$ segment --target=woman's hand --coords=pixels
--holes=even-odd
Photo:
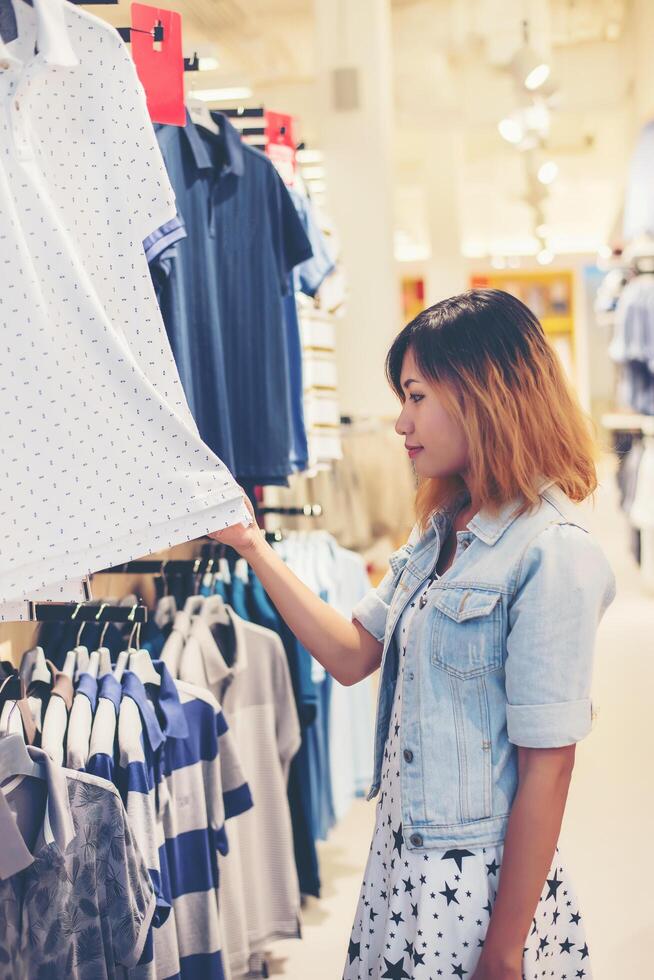
[[[252,517],[252,523],[248,526],[240,524],[218,531],[210,533],[209,537],[236,550],[241,556],[247,559],[249,553],[260,543],[265,541],[265,535],[256,522],[254,511],[251,502],[241,487],[245,504]]]
[[[484,949],[479,960],[476,968],[470,980],[522,980],[522,975],[523,949],[517,950],[512,954],[503,953],[502,955],[496,955],[491,951]]]

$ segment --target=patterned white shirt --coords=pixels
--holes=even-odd
[[[3,489],[0,499],[0,619],[27,617],[15,603],[33,597],[59,599],[68,586],[92,572],[247,519],[241,493],[222,462],[202,443],[187,405],[155,298],[142,241],[176,214],[174,199],[131,57],[114,28],[64,0],[34,0],[34,6],[16,2],[17,39],[0,43],[0,261],[4,286],[0,294],[0,331],[3,369],[0,383],[0,467]]]

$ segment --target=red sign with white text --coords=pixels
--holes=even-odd
[[[132,20],[131,40],[132,54],[138,74],[146,92],[148,111],[153,122],[185,126],[184,87],[184,63],[182,46],[181,17],[177,12],[134,2],[131,6]],[[154,27],[160,24],[163,28],[163,41],[155,42],[153,35]]]

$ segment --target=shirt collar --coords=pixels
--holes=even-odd
[[[225,161],[220,175],[224,176],[231,173],[238,177],[244,176],[244,147],[239,133],[222,113],[212,111],[211,115],[220,127],[220,133],[217,135],[206,132],[206,136],[201,135],[187,111],[184,132],[189,143],[197,169],[201,171],[214,171],[214,166],[210,151],[210,140],[221,142],[225,152]]]
[[[245,671],[247,667],[247,645],[245,641],[243,620],[228,606],[224,607],[234,629],[234,661],[230,668],[225,661],[215,637],[210,627],[219,621],[217,615],[211,611],[211,597],[201,613],[193,623],[192,632],[198,642],[203,660],[208,684],[217,684],[227,678],[231,678]]]
[[[158,705],[164,720],[163,733],[165,737],[184,739],[189,736],[189,731],[184,710],[180,700],[177,686],[163,661],[153,661],[153,666],[161,678],[161,684],[158,690]]]
[[[79,64],[79,60],[72,46],[66,22],[66,0],[32,0],[36,17],[36,40],[39,54],[47,64],[63,67],[74,67]],[[15,60],[0,37],[0,59]]]
[[[113,674],[110,673],[105,675],[99,680],[97,693],[99,698],[105,698],[111,702],[118,713],[122,691],[120,683]]]
[[[156,715],[154,707],[147,697],[145,687],[139,677],[131,671],[125,671],[122,677],[122,691],[123,697],[130,697],[137,705],[151,749],[156,751],[165,741],[163,732]]]
[[[95,711],[98,691],[98,682],[96,678],[87,672],[80,674],[76,689],[76,693],[82,694],[87,697],[90,702],[93,711]]]
[[[47,799],[43,829],[43,836],[45,845],[54,844],[62,855],[75,836],[75,831],[68,793],[67,780],[64,769],[56,765],[45,751],[28,745],[27,750],[33,761],[39,763],[44,770],[47,787]],[[0,835],[3,841],[3,846],[0,850],[0,879],[8,878],[32,864],[35,858],[27,847],[3,793],[0,790]]]

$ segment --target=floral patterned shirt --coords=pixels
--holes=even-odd
[[[90,775],[57,768],[43,752],[30,748],[30,756],[42,766],[46,778],[19,777],[0,791],[0,897],[0,980],[109,980],[122,974],[120,967],[134,967],[141,956],[156,902],[148,873],[132,838],[119,792],[107,782]],[[37,811],[47,789],[47,797],[40,826],[35,827],[34,843],[24,839],[21,831]]]

